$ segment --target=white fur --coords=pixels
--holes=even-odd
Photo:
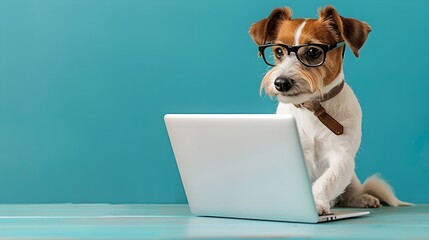
[[[353,92],[349,86],[345,84],[344,89],[335,97],[327,101],[321,103],[328,113],[344,126],[344,133],[338,136],[334,134],[313,115],[314,114],[306,109],[298,108],[291,104],[285,104],[280,102],[276,112],[280,114],[286,113],[294,116],[296,120],[310,178],[313,183],[313,194],[319,209],[319,213],[325,213],[329,212],[329,202],[337,197],[344,192],[345,188],[350,184],[354,171],[355,165],[354,158],[361,142],[361,109]]]
[[[296,120],[307,167],[312,184],[312,189],[316,205],[320,214],[329,213],[331,205],[339,205],[357,207],[380,207],[380,200],[392,206],[405,205],[409,204],[400,201],[396,198],[388,185],[379,178],[371,178],[362,186],[354,171],[355,165],[355,156],[359,148],[361,141],[361,124],[362,114],[360,106],[354,93],[347,83],[338,95],[331,99],[321,103],[328,113],[344,126],[344,133],[341,135],[335,135],[312,114],[309,110],[302,108],[297,108],[293,104],[280,101],[277,110],[277,114],[290,114],[294,116]],[[323,92],[326,93],[341,82],[344,78],[342,71],[330,85],[323,87]],[[307,95],[303,98],[308,99],[312,97]],[[279,94],[277,98],[283,98]]]
[[[305,19],[303,23],[301,23],[301,24],[297,29],[295,33],[294,40],[294,45],[299,45],[299,39],[301,35],[302,31],[302,30],[304,27],[306,23],[306,21]]]
[[[409,203],[401,201],[395,196],[392,189],[386,182],[381,179],[376,175],[373,175],[373,176],[369,178],[364,182],[363,186],[363,190],[364,192],[372,195],[380,199],[384,199],[382,200],[391,206],[407,206],[414,205]]]

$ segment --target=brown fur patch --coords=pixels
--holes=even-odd
[[[319,9],[319,20],[329,27],[332,34],[337,36],[339,40],[344,40],[351,49],[356,57],[360,56],[359,55],[359,50],[365,42],[371,29],[371,28],[367,23],[351,18],[345,18],[339,15],[333,6],[328,6],[323,9]]]
[[[282,8],[278,8],[274,9],[268,17],[256,23],[252,24],[249,30],[250,35],[256,44],[261,45],[267,42],[272,42],[277,37],[278,29],[280,25],[283,21],[287,21],[291,19],[292,12],[287,6]]]
[[[296,31],[300,25],[304,22],[305,19],[295,19],[291,21],[283,21],[278,29],[278,32],[277,37],[275,41],[277,43],[281,43],[289,46],[293,46],[294,44],[294,39]]]

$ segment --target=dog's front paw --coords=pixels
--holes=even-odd
[[[331,213],[330,212],[330,207],[329,202],[323,201],[319,199],[316,199],[315,202],[317,210],[319,215],[323,215]]]

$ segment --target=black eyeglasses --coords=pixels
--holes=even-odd
[[[259,52],[263,57],[265,63],[271,66],[275,66],[286,58],[286,55],[289,55],[294,52],[298,60],[303,64],[308,67],[316,67],[321,66],[324,62],[326,57],[326,53],[331,50],[344,45],[343,41],[336,43],[331,45],[317,44],[309,44],[294,46],[289,46],[282,44],[276,44],[270,43],[258,46]]]

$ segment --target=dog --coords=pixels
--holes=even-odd
[[[378,208],[383,203],[391,206],[412,205],[398,199],[391,188],[386,182],[376,175],[369,178],[362,185],[355,172],[355,157],[361,142],[361,128],[362,114],[360,105],[353,91],[348,84],[344,82],[343,61],[346,45],[350,48],[355,56],[359,57],[359,51],[364,44],[371,30],[370,26],[366,22],[340,16],[334,7],[329,6],[319,9],[319,19],[292,19],[292,12],[290,8],[286,7],[274,9],[268,17],[251,25],[249,33],[254,42],[259,46],[259,56],[263,57],[266,63],[273,66],[266,74],[261,83],[261,94],[264,89],[266,94],[278,100],[277,114],[289,114],[294,116],[298,128],[307,168],[312,184],[312,192],[319,215],[330,214],[330,207],[337,206]]]

